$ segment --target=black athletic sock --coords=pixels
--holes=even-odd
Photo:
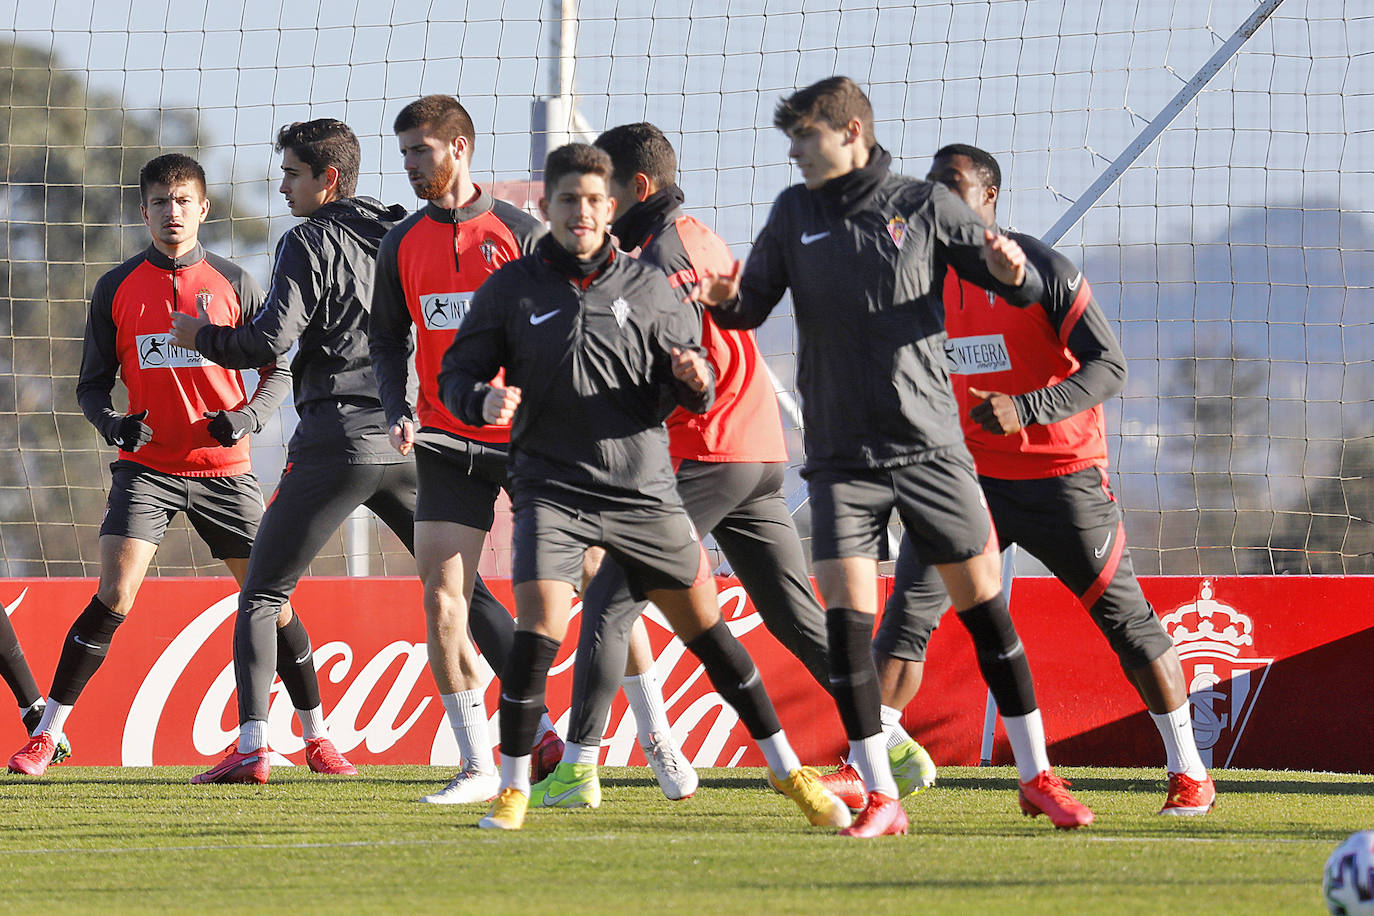
[[[116,629],[125,619],[114,613],[94,595],[91,601],[74,622],[65,639],[55,673],[50,698],[61,705],[73,705],[106,656]]]
[[[1024,650],[1010,616],[1004,592],[1000,592],[997,596],[958,613],[959,618],[967,628],[973,640],[980,670],[1002,716],[1024,716],[1037,708],[1032,677]]]
[[[15,632],[7,614],[0,611],[0,675],[8,685],[21,709],[27,709],[40,699],[37,684],[29,667]]]
[[[286,626],[277,629],[277,650],[276,669],[296,710],[310,710],[322,705],[317,674],[313,659],[313,652],[308,635],[298,615],[293,612],[291,620]]]
[[[712,684],[720,695],[729,703],[755,740],[767,738],[780,731],[781,725],[755,665],[745,649],[733,635],[723,620],[718,620],[713,626],[686,643],[687,648],[701,661]]]
[[[881,733],[881,695],[871,648],[875,616],[837,606],[826,611],[830,688],[849,741],[858,741]]]
[[[501,685],[500,714],[500,731],[501,753],[514,757],[529,755],[533,746],[540,717],[544,708],[548,672],[561,644],[552,638],[530,631],[516,630]]]

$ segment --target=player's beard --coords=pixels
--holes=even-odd
[[[449,190],[456,172],[456,163],[451,157],[438,162],[435,167],[434,175],[417,190],[417,198],[428,200],[433,200],[443,196]]]

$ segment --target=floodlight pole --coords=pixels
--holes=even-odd
[[[550,0],[557,8],[559,27],[553,34],[549,94],[533,101],[531,123],[531,176],[536,182],[542,179],[544,161],[549,151],[573,141],[591,142],[595,136],[588,122],[578,109],[575,91],[575,73],[578,15],[576,0]]]

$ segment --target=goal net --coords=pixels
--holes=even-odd
[[[206,242],[267,282],[272,244],[293,222],[276,191],[275,128],[291,121],[332,115],[350,123],[364,143],[360,193],[414,205],[389,126],[398,109],[423,92],[457,92],[477,121],[476,178],[524,206],[540,152],[570,137],[641,119],[659,124],[678,148],[687,205],[744,257],[777,192],[797,179],[770,116],[779,96],[835,72],[852,76],[871,94],[880,138],[904,173],[922,175],[939,145],[967,141],[994,152],[1004,165],[1003,223],[1038,236],[1049,231],[1255,11],[1259,1],[979,0],[696,0],[674,6],[597,0],[334,4],[206,0],[27,0],[0,13],[0,427],[0,575],[95,575],[98,531],[113,455],[78,412],[74,397],[87,295],[99,275],[146,244],[135,193],[139,165],[161,150],[193,151],[208,167],[213,204]],[[1141,573],[1374,572],[1370,472],[1374,459],[1370,310],[1374,280],[1374,17],[1364,0],[1287,0],[1242,43],[1057,243],[1083,267],[1131,362],[1127,392],[1107,405],[1114,478]],[[413,573],[413,565],[397,541],[373,521],[335,539],[311,572]],[[793,388],[795,342],[786,302],[758,333],[789,417],[792,462],[803,459]],[[153,570],[164,575],[219,569],[184,523],[170,531]],[[288,407],[254,442],[254,462],[266,490],[276,484],[295,417]],[[807,523],[804,486],[793,470],[787,487],[804,531]],[[484,568],[501,572],[509,545],[496,532]]]

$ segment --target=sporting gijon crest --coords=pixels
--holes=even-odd
[[[1256,655],[1254,644],[1254,623],[1250,616],[1215,599],[1212,580],[1206,579],[1201,582],[1197,599],[1176,609],[1163,617],[1162,622],[1175,643],[1188,687],[1194,733],[1202,761],[1208,766],[1229,766],[1238,746],[1274,659]]]

